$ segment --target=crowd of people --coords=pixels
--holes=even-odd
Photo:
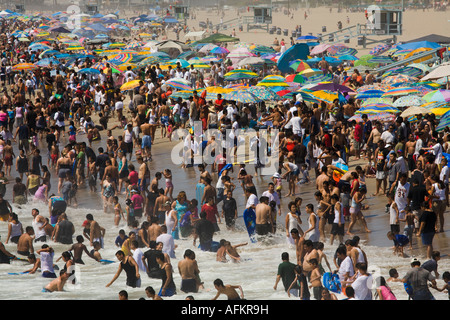
[[[83,264],[82,254],[102,263],[108,263],[101,255],[102,247],[117,245],[116,257],[120,264],[108,287],[125,271],[127,287],[141,287],[141,273],[163,281],[159,293],[150,287],[146,288],[147,297],[157,300],[177,294],[172,263],[178,241],[189,239],[202,250],[217,252],[217,262],[241,261],[237,248],[247,243],[232,245],[229,240],[214,241],[224,219],[226,229],[236,231],[238,192],[245,193],[245,208],[255,212],[256,236],[260,239],[281,231],[286,234],[286,243],[296,250],[296,263],[290,263],[288,254],[283,253],[276,283],[282,279],[286,293],[304,299],[314,298],[320,300],[337,299],[322,283],[325,260],[330,272],[338,274],[342,288],[349,299],[375,299],[368,284],[368,259],[354,234],[358,221],[366,233],[371,232],[364,215],[368,193],[367,179],[374,178],[377,184],[372,194],[385,204],[390,217],[388,238],[394,242],[393,253],[405,256],[405,249],[415,254],[414,244],[421,242],[426,248],[428,268],[413,260],[411,271],[398,281],[411,282],[413,299],[431,299],[428,280],[436,290],[438,252],[433,249],[433,238],[444,231],[444,216],[449,203],[449,171],[444,153],[449,151],[448,130],[438,133],[434,129],[438,122],[432,115],[419,116],[414,123],[397,116],[394,122],[372,121],[363,116],[361,121],[349,121],[359,107],[359,101],[351,98],[345,103],[306,103],[300,94],[276,103],[244,104],[224,100],[220,94],[214,99],[207,99],[196,90],[188,99],[170,97],[173,92],[163,86],[171,78],[182,78],[191,82],[193,88],[201,88],[205,82],[211,85],[224,85],[223,73],[233,67],[227,62],[212,64],[208,72],[179,66],[164,71],[158,63],[116,74],[101,55],[75,62],[78,71],[103,61],[106,65],[98,77],[77,73],[75,68],[52,65],[28,71],[14,71],[12,65],[38,61],[41,51],[28,50],[28,44],[10,35],[22,22],[1,20],[1,85],[2,91],[0,117],[0,220],[8,224],[8,233],[0,247],[0,260],[5,264],[18,257],[27,260],[33,267],[26,272],[34,273],[40,268],[42,276],[56,279],[43,288],[45,292],[61,291],[69,280],[75,281],[74,264]],[[258,190],[250,171],[251,165],[226,163],[224,159],[233,159],[239,140],[234,135],[234,145],[226,145],[227,132],[237,133],[244,128],[279,130],[279,166],[264,190]],[[219,129],[220,136],[210,136],[200,145],[196,144],[193,134],[187,137],[182,169],[199,171],[200,176],[195,186],[199,195],[190,200],[184,191],[177,190],[173,173],[167,168],[151,174],[149,162],[164,166],[152,152],[152,146],[158,140],[169,142],[177,129],[192,128],[197,120],[204,129]],[[129,231],[121,230],[114,244],[104,242],[105,229],[88,213],[81,234],[73,241],[77,232],[66,211],[80,206],[79,189],[101,194],[104,212],[114,214],[113,222],[116,227],[124,220]],[[182,293],[196,293],[204,287],[193,250],[186,250],[178,263]],[[40,201],[48,206],[48,214],[32,209],[32,226],[23,226],[20,221],[27,215],[19,205]],[[244,299],[241,286],[227,286],[218,278],[214,283],[219,295],[224,294],[230,299]],[[57,277],[53,260],[55,253],[48,241],[70,245],[71,249],[62,253],[64,267]],[[209,147],[216,160],[213,165],[194,164],[194,156]],[[377,280],[378,299],[396,298],[382,277]],[[349,79],[342,77],[341,82],[350,81],[356,86],[375,81],[373,77],[363,76],[356,71]],[[336,245],[335,268],[331,268],[323,252],[325,244]],[[299,191],[309,187],[313,189],[317,203],[304,204]],[[120,84],[140,79],[138,86],[126,92],[120,91]],[[278,221],[283,209],[284,198],[288,198],[286,221]],[[17,256],[4,248],[10,242],[17,243]],[[55,41],[52,49],[65,53],[64,46]],[[254,164],[255,176],[264,164],[261,159]],[[259,146],[264,137],[258,136],[254,142]],[[6,197],[7,189],[12,189],[12,198]],[[274,67],[263,72],[279,73]],[[51,185],[52,176],[58,180],[57,185]],[[90,250],[82,243],[89,240]],[[448,271],[443,279],[449,282]]]

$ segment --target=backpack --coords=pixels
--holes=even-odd
[[[61,122],[63,122],[65,119],[64,114],[63,112],[59,112],[58,115],[57,120]]]

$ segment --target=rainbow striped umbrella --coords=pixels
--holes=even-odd
[[[384,112],[393,113],[397,113],[402,112],[397,108],[396,108],[389,104],[377,103],[379,104],[369,104],[361,108],[354,113],[357,114],[364,114],[377,113]]]
[[[297,60],[294,60],[289,63],[289,67],[295,71],[295,72],[299,72],[303,71],[307,69],[311,69],[311,67],[304,61],[300,59],[295,59]]]
[[[167,88],[167,86],[169,86],[175,89],[182,90],[191,90],[192,88],[191,83],[183,79],[179,78],[176,78],[168,80],[162,85],[163,89]]]
[[[392,105],[392,98],[370,98],[365,100],[364,100],[361,105],[361,106],[365,106],[371,104],[385,104]]]
[[[450,110],[449,110],[441,117],[438,125],[435,130],[439,132],[450,126]]]
[[[109,61],[115,64],[118,64],[130,62],[133,58],[133,55],[130,53],[120,53],[116,55],[114,55],[111,59],[110,57]]]
[[[386,92],[382,90],[378,90],[372,89],[374,90],[368,90],[357,93],[358,94],[354,97],[357,99],[364,99],[375,98],[379,98]]]
[[[387,51],[391,48],[391,45],[389,44],[380,44],[376,46],[369,52],[370,54],[375,56],[383,53]]]
[[[286,76],[286,78],[285,78],[287,82],[297,83],[301,84],[306,82],[306,78],[299,74],[293,74]]]
[[[19,71],[24,71],[33,70],[39,67],[34,64],[30,63],[20,63],[18,64],[17,64],[12,67],[12,71],[16,72]]]
[[[399,88],[395,88],[388,91],[383,94],[382,97],[387,97],[404,96],[414,94],[420,94],[420,91],[415,88],[409,87],[397,87]]]

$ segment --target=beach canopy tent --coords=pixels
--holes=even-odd
[[[239,38],[232,37],[224,34],[219,33],[215,33],[203,39],[196,41],[196,43],[214,43],[233,42],[238,42],[240,41]]]
[[[443,63],[435,69],[433,70],[422,78],[421,80],[425,81],[428,80],[434,80],[446,77],[450,77],[450,63]]]
[[[277,61],[277,66],[280,71],[284,73],[288,73],[292,72],[292,70],[290,66],[290,62],[297,59],[306,60],[307,60],[310,51],[308,45],[304,43],[298,43],[286,50]]]
[[[192,31],[185,34],[185,39],[197,39],[197,38],[201,39],[207,35],[207,32],[205,31]]]
[[[428,48],[433,49],[442,48],[440,47],[442,46],[435,42],[425,41],[418,41],[414,42],[411,42],[402,44],[397,46],[396,49],[399,50],[415,50],[421,48]]]
[[[423,41],[432,42],[440,44],[450,44],[450,37],[435,34],[431,34],[429,35],[417,38],[412,40],[406,41],[404,41],[404,43],[419,42]]]

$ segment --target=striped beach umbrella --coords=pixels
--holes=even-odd
[[[304,83],[305,83],[307,78],[302,76],[303,75],[297,74],[292,74],[285,77],[286,81],[286,82],[297,83],[301,84]]]
[[[382,85],[383,84],[392,85],[400,83],[413,83],[417,81],[418,79],[410,76],[399,74],[398,75],[388,76],[381,80]]]
[[[439,123],[435,130],[438,132],[442,131],[448,127],[450,126],[450,111],[447,111],[440,119]]]
[[[167,88],[167,86],[169,86],[175,89],[182,90],[188,90],[192,89],[191,84],[191,83],[183,79],[179,78],[175,78],[173,79],[167,80],[163,85],[162,87],[164,87],[163,89]]]
[[[380,103],[378,104],[369,104],[361,108],[354,113],[357,114],[364,114],[377,113],[384,112],[393,113],[397,113],[402,112],[397,108],[396,108],[391,105],[387,104]]]
[[[375,98],[379,98],[386,92],[382,90],[378,90],[372,89],[374,90],[368,90],[360,92],[359,91],[355,97],[357,99],[364,99]]]
[[[393,62],[393,59],[391,57],[387,56],[383,56],[379,55],[381,56],[375,56],[369,60],[367,61],[370,63],[384,64],[388,64]]]
[[[295,71],[293,72],[300,72],[311,68],[306,62],[300,59],[295,59],[297,60],[294,60],[289,63],[289,67]]]
[[[391,48],[391,45],[389,44],[380,44],[376,46],[369,52],[372,55],[376,56],[386,52],[387,51]]]
[[[20,63],[13,66],[12,67],[12,71],[16,72],[20,71],[24,71],[33,70],[39,67],[32,63]]]
[[[337,50],[335,54],[336,56],[341,57],[339,56],[349,55],[353,56],[357,54],[359,52],[356,49],[352,48],[342,48],[338,50]]]
[[[421,93],[417,89],[410,87],[397,87],[399,88],[395,88],[388,91],[383,94],[382,97],[387,97],[404,96],[413,94],[417,94]]]
[[[395,120],[396,116],[394,113],[381,112],[379,113],[371,113],[367,114],[367,116],[368,120],[373,121],[381,121],[390,122]],[[348,123],[354,120],[357,122],[363,121],[362,117],[362,113],[358,114],[356,114],[348,119]]]

